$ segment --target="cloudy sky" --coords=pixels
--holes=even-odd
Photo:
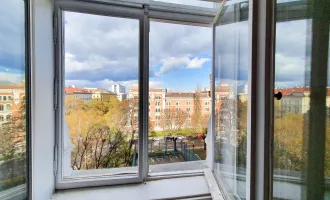
[[[66,79],[67,85],[75,85],[81,87],[108,87],[113,82],[118,82],[128,86],[138,81],[139,45],[139,28],[138,21],[134,19],[127,19],[66,12],[65,15],[65,58]],[[193,91],[197,85],[204,87],[209,87],[209,74],[211,73],[212,49],[212,29],[208,27],[202,27],[156,22],[151,20],[150,27],[150,43],[149,47],[150,73],[150,87],[156,87],[169,88],[178,91]]]
[[[79,87],[95,87],[108,88],[111,83],[117,82],[129,86],[138,81],[139,46],[138,21],[133,19],[125,19],[74,13],[65,13],[65,59],[66,85],[75,85]],[[199,84],[202,88],[209,87],[209,75],[211,71],[212,57],[212,28],[163,23],[151,21],[150,30],[150,87],[170,88],[176,91],[193,91]],[[288,87],[305,85],[307,79],[306,72],[309,61],[305,42],[309,40],[308,36],[309,28],[307,20],[277,23],[276,54],[276,87]],[[0,80],[5,79],[15,81],[19,80],[24,73],[24,8],[21,0],[3,1],[0,10]],[[217,81],[235,81],[242,85],[248,81],[248,25],[246,21],[217,27],[216,44]],[[189,1],[189,4],[202,3],[197,1]],[[180,0],[172,0],[173,4]],[[209,7],[207,1],[205,7]]]
[[[21,79],[24,74],[25,66],[24,56],[25,52],[24,25],[24,2],[20,0],[12,0],[10,1],[5,1],[1,2],[0,11],[0,74],[0,80],[5,80],[12,81],[16,82]]]

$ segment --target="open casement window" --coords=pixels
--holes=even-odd
[[[273,1],[253,0],[236,2],[228,1],[214,22],[214,75],[213,79],[214,121],[214,175],[220,187],[228,199],[325,199],[329,198],[329,119],[328,115],[329,99],[329,25],[330,21],[329,10],[329,1]],[[228,96],[222,97],[225,90],[230,91]]]
[[[155,76],[149,66],[149,40],[158,37],[153,30],[154,24],[172,27],[180,32],[183,26],[195,27],[198,32],[209,31],[209,59],[201,59],[202,63],[207,62],[211,63],[212,42],[211,27],[217,8],[204,8],[194,4],[186,5],[152,1],[87,1],[55,0],[54,41],[56,49],[56,66],[55,91],[56,127],[55,164],[56,188],[61,189],[142,182],[145,178],[172,174],[177,176],[185,170],[189,175],[196,173],[200,175],[207,166],[203,160],[193,151],[199,148],[205,152],[206,148],[202,132],[199,133],[199,144],[194,143],[186,144],[180,134],[172,135],[173,140],[165,138],[165,134],[160,140],[151,136],[151,126],[163,128],[164,109],[167,90],[161,89],[151,94],[149,89],[150,81],[149,77]],[[168,156],[172,150],[174,156],[179,157],[178,161],[197,161],[186,165],[166,163],[169,159],[163,159],[162,163],[167,164],[149,167],[152,161],[159,160],[159,155]],[[210,118],[211,106],[207,102],[211,102],[210,91],[202,90],[200,97],[201,112]],[[193,111],[193,105],[185,105],[186,99],[183,99],[174,111],[180,114],[180,120],[185,118],[184,112],[188,109]],[[179,130],[186,129],[192,127],[192,122],[180,123]],[[188,56],[191,52],[187,52],[184,61],[188,60],[192,67],[197,60]],[[204,77],[208,86],[210,82],[211,64],[208,73]],[[177,100],[167,102],[169,106],[174,105]],[[151,125],[150,118],[158,121]],[[158,152],[161,148],[165,148],[165,153]],[[190,98],[191,94],[187,91],[186,96]],[[209,119],[205,117],[206,126]],[[83,79],[87,76],[89,81]]]
[[[55,159],[56,188],[61,189],[140,182],[159,177],[200,175],[206,167],[211,169],[220,189],[228,199],[267,199],[278,198],[301,199],[324,196],[328,180],[327,146],[318,140],[313,131],[326,142],[328,135],[326,131],[328,102],[327,81],[323,78],[328,72],[329,20],[321,8],[327,8],[325,0],[308,5],[306,1],[291,1],[279,2],[259,0],[240,1],[165,1],[141,0],[137,1],[121,0],[55,0],[54,38],[56,53],[55,103],[57,128],[56,132]],[[188,51],[179,56],[167,54],[166,50],[171,49],[179,55],[185,44],[193,44],[201,50],[200,41],[211,40],[210,57],[204,57],[208,52],[192,53]],[[296,23],[300,24],[299,20],[307,20],[306,36],[300,37],[299,29],[290,37],[291,32],[281,29]],[[307,42],[300,51],[306,50],[297,58],[296,51],[281,47],[297,38]],[[304,70],[294,70],[296,65],[305,65],[304,88],[300,90],[291,76]],[[187,79],[203,79],[206,71],[208,88],[188,89]],[[210,31],[209,36],[185,38],[174,43],[173,33],[193,34]],[[295,122],[306,125],[307,135],[297,128],[291,131],[298,134],[296,139],[288,128]],[[186,73],[176,74],[172,70],[196,70],[203,69],[194,75]],[[287,185],[298,190],[296,194],[281,192]],[[176,77],[168,81],[172,86],[160,85],[169,79],[156,79],[164,75]],[[212,70],[208,73],[203,64],[211,61]],[[193,26],[198,28],[179,32],[185,26]],[[155,39],[165,44],[166,48],[160,49]],[[291,181],[307,185],[297,188]],[[156,30],[165,27],[170,27],[159,34]],[[286,91],[278,85],[281,81],[285,83]],[[154,63],[156,57],[163,63]],[[203,152],[206,157],[205,162],[201,159]],[[313,167],[313,162],[318,163],[318,168]],[[198,145],[198,138],[204,141]],[[288,36],[289,40],[280,41]],[[292,149],[290,144],[298,146]],[[307,160],[301,159],[308,156]]]
[[[248,57],[250,49],[248,45],[249,37],[249,20],[248,16],[249,10],[249,1],[242,1],[235,3],[229,1],[223,3],[223,7],[214,21],[213,29],[214,49],[214,70],[212,95],[214,96],[213,101],[214,108],[213,112],[214,148],[214,162],[213,169],[214,175],[219,185],[227,198],[246,198],[246,192],[251,190],[246,177],[247,171],[248,150],[247,139],[251,137],[248,135],[248,110],[250,98],[248,89],[250,77],[248,73],[250,67]]]

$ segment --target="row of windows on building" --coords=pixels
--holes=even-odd
[[[3,122],[5,118],[3,115],[0,115],[0,122]],[[11,115],[7,115],[6,118],[7,121],[11,119]]]
[[[5,104],[7,105],[0,104],[0,111],[10,111],[11,109],[11,105],[9,104]]]
[[[289,104],[300,105],[301,103],[301,101],[297,100],[282,100],[282,102],[281,100],[282,104],[286,105],[284,104]]]
[[[189,121],[186,122],[186,127],[191,127],[191,122]],[[156,121],[155,126],[159,127],[161,124],[157,122]]]
[[[10,96],[0,96],[0,101],[11,101],[12,99],[12,97]]]
[[[156,113],[160,113],[161,112],[161,108],[156,108],[155,111]],[[191,108],[186,108],[186,112],[190,112],[191,110]],[[208,112],[210,111],[210,108],[206,107],[208,108],[205,108],[205,111]],[[181,110],[181,108],[176,108],[177,111]],[[150,108],[149,111],[150,113]]]
[[[186,105],[191,105],[191,103],[192,102],[188,101],[187,100]],[[168,106],[172,105],[170,104],[172,103],[167,101],[166,104]],[[204,105],[210,105],[210,102],[205,102]],[[160,106],[160,102],[156,102],[156,106]],[[179,106],[180,104],[180,102],[176,102],[175,106],[176,105]],[[150,103],[149,104],[150,106]]]

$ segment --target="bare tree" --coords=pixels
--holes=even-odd
[[[194,102],[194,112],[192,116],[192,124],[193,128],[197,131],[201,131],[201,130],[203,127],[202,119],[203,117],[202,110],[201,93],[200,86],[197,86],[196,91],[195,89]]]
[[[172,136],[173,136],[172,139],[174,143],[174,151],[177,151],[176,144],[177,137],[178,133],[184,126],[186,122],[187,118],[187,113],[183,111],[179,108],[167,108],[169,109],[164,109],[162,112],[162,123],[163,129],[169,131],[171,137]]]

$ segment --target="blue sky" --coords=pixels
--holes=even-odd
[[[180,68],[158,77],[151,77],[150,80],[156,82],[160,82],[160,87],[168,88],[174,90],[172,91],[190,92],[194,92],[197,86],[199,86],[204,89],[205,88],[209,88],[209,74],[211,73],[212,65],[211,56],[199,55],[200,58],[206,58],[210,59],[210,60],[204,63],[201,67],[202,68],[186,68],[186,66],[183,66]],[[160,63],[156,68],[159,71],[161,67]]]

